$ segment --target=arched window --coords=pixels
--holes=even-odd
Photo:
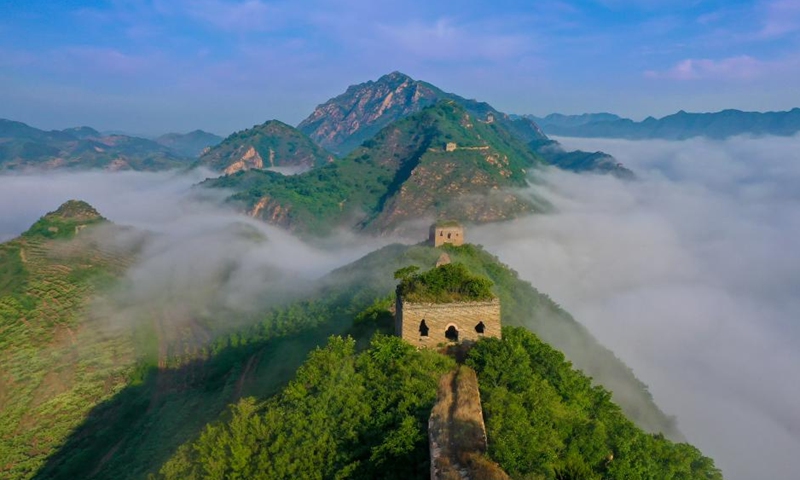
[[[453,325],[450,325],[447,329],[445,333],[445,336],[448,340],[456,342],[458,341],[459,335],[457,328]]]
[[[429,332],[429,329],[424,319],[420,322],[419,330],[421,338],[422,337],[427,337]]]
[[[479,334],[484,334],[485,330],[485,325],[481,320],[475,327],[475,331]]]

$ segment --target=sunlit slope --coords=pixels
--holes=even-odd
[[[105,247],[92,237],[92,228],[115,228],[102,220],[91,207],[81,202],[70,202],[41,220],[21,237],[0,246],[0,402],[0,475],[4,478],[28,478],[41,466],[46,458],[85,417],[93,406],[113,396],[126,382],[123,372],[132,357],[131,342],[127,339],[96,327],[97,323],[92,317],[90,307],[94,295],[108,288],[133,259],[129,253]]]

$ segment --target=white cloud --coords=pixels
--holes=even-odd
[[[734,138],[723,142],[698,139],[684,142],[562,139],[566,147],[608,151],[639,174],[640,180],[628,183],[608,177],[550,172],[545,194],[559,212],[471,231],[471,239],[485,245],[568,310],[629,365],[648,386],[666,413],[677,415],[680,429],[705,453],[714,458],[728,480],[760,479],[792,480],[800,469],[800,409],[800,385],[793,380],[800,369],[800,297],[800,192],[800,165],[796,160],[800,138]]]
[[[144,319],[161,321],[161,330],[168,335],[176,332],[188,322],[206,318],[209,312],[226,311],[238,313],[222,317],[232,327],[236,319],[271,302],[288,298],[302,285],[387,243],[392,239],[359,239],[344,233],[329,239],[324,246],[309,244],[276,227],[270,226],[219,206],[225,192],[203,192],[202,197],[192,186],[205,177],[207,172],[173,173],[109,172],[87,172],[0,176],[0,240],[6,240],[23,232],[37,219],[69,199],[80,199],[88,202],[107,218],[118,224],[132,226],[152,234],[125,275],[124,288],[105,301],[108,308],[101,311],[112,322],[132,322]],[[129,240],[116,235],[112,241]]]

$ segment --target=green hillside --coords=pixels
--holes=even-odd
[[[106,222],[86,203],[72,201],[45,216],[20,238],[0,245],[0,365],[0,466],[0,478],[30,478],[81,422],[94,406],[114,396],[124,385],[125,364],[132,358],[131,344],[123,338],[107,335],[91,317],[89,307],[93,296],[108,289],[132,259],[129,253],[105,247],[93,239],[90,226]]]
[[[251,169],[263,169],[288,166],[310,168],[324,165],[333,161],[333,157],[300,131],[275,119],[262,124],[233,134],[201,155],[199,164],[228,174]]]
[[[444,217],[475,222],[496,221],[541,208],[502,189],[506,187],[525,187],[529,169],[541,164],[541,159],[503,127],[476,119],[455,102],[445,101],[391,124],[344,159],[304,174],[288,177],[269,172],[251,171],[238,173],[204,182],[203,186],[232,189],[239,192],[230,198],[239,204],[251,215],[302,233],[324,234],[336,226],[385,232],[397,228],[402,222],[423,217]],[[454,144],[455,150],[450,152],[445,148],[448,143]]]
[[[326,347],[313,351],[294,379],[279,395],[266,400],[242,399],[224,419],[209,426],[196,440],[182,447],[160,471],[160,478],[201,478],[221,476],[233,478],[429,478],[426,421],[436,396],[436,378],[453,363],[448,357],[415,349],[396,338],[379,336],[360,354],[355,341],[333,337]],[[619,406],[610,400],[616,397],[579,371],[557,351],[523,328],[505,327],[503,340],[492,339],[479,342],[466,359],[480,377],[490,448],[488,455],[515,478],[650,478],[721,479],[712,461],[690,445],[668,441],[662,434],[648,434],[626,418]],[[469,246],[447,248],[450,256],[491,277],[504,306],[503,320],[507,325],[522,324],[545,332],[557,322],[581,339],[592,360],[582,357],[585,364],[605,363],[618,374],[626,372],[646,405],[649,395],[622,364],[598,345],[562,310],[480,249]],[[366,293],[392,287],[385,274],[399,265],[431,266],[439,252],[429,247],[390,246],[332,274],[328,282],[353,278],[356,272],[363,272]],[[386,329],[392,318],[384,309],[392,302],[380,300],[357,317],[362,330],[371,323]],[[650,401],[649,419],[660,417],[664,431],[675,433],[670,424]],[[641,425],[645,411],[631,410]],[[373,329],[355,331],[357,340]]]

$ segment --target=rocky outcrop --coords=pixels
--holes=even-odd
[[[239,171],[255,168],[256,169],[261,169],[265,166],[263,160],[254,147],[250,146],[245,152],[239,160],[232,163],[223,171],[226,175],[235,173]],[[274,157],[274,153],[270,148],[271,157]]]
[[[464,107],[470,115],[484,123],[491,124],[497,122],[525,142],[546,138],[539,128],[530,120],[523,118],[512,119],[507,115],[496,110],[486,103],[465,99],[457,95],[445,92],[427,82],[419,81],[399,72],[393,72],[373,81],[351,86],[342,94],[318,106],[311,115],[298,125],[299,129],[324,148],[339,155],[347,154],[372,137],[381,129],[394,121],[407,117],[442,100],[452,100]]]
[[[445,93],[427,83],[416,81],[399,72],[393,72],[377,80],[351,86],[342,94],[317,107],[311,115],[299,124],[298,128],[321,146],[337,154],[345,154],[352,150],[391,122],[414,113],[444,97]]]

